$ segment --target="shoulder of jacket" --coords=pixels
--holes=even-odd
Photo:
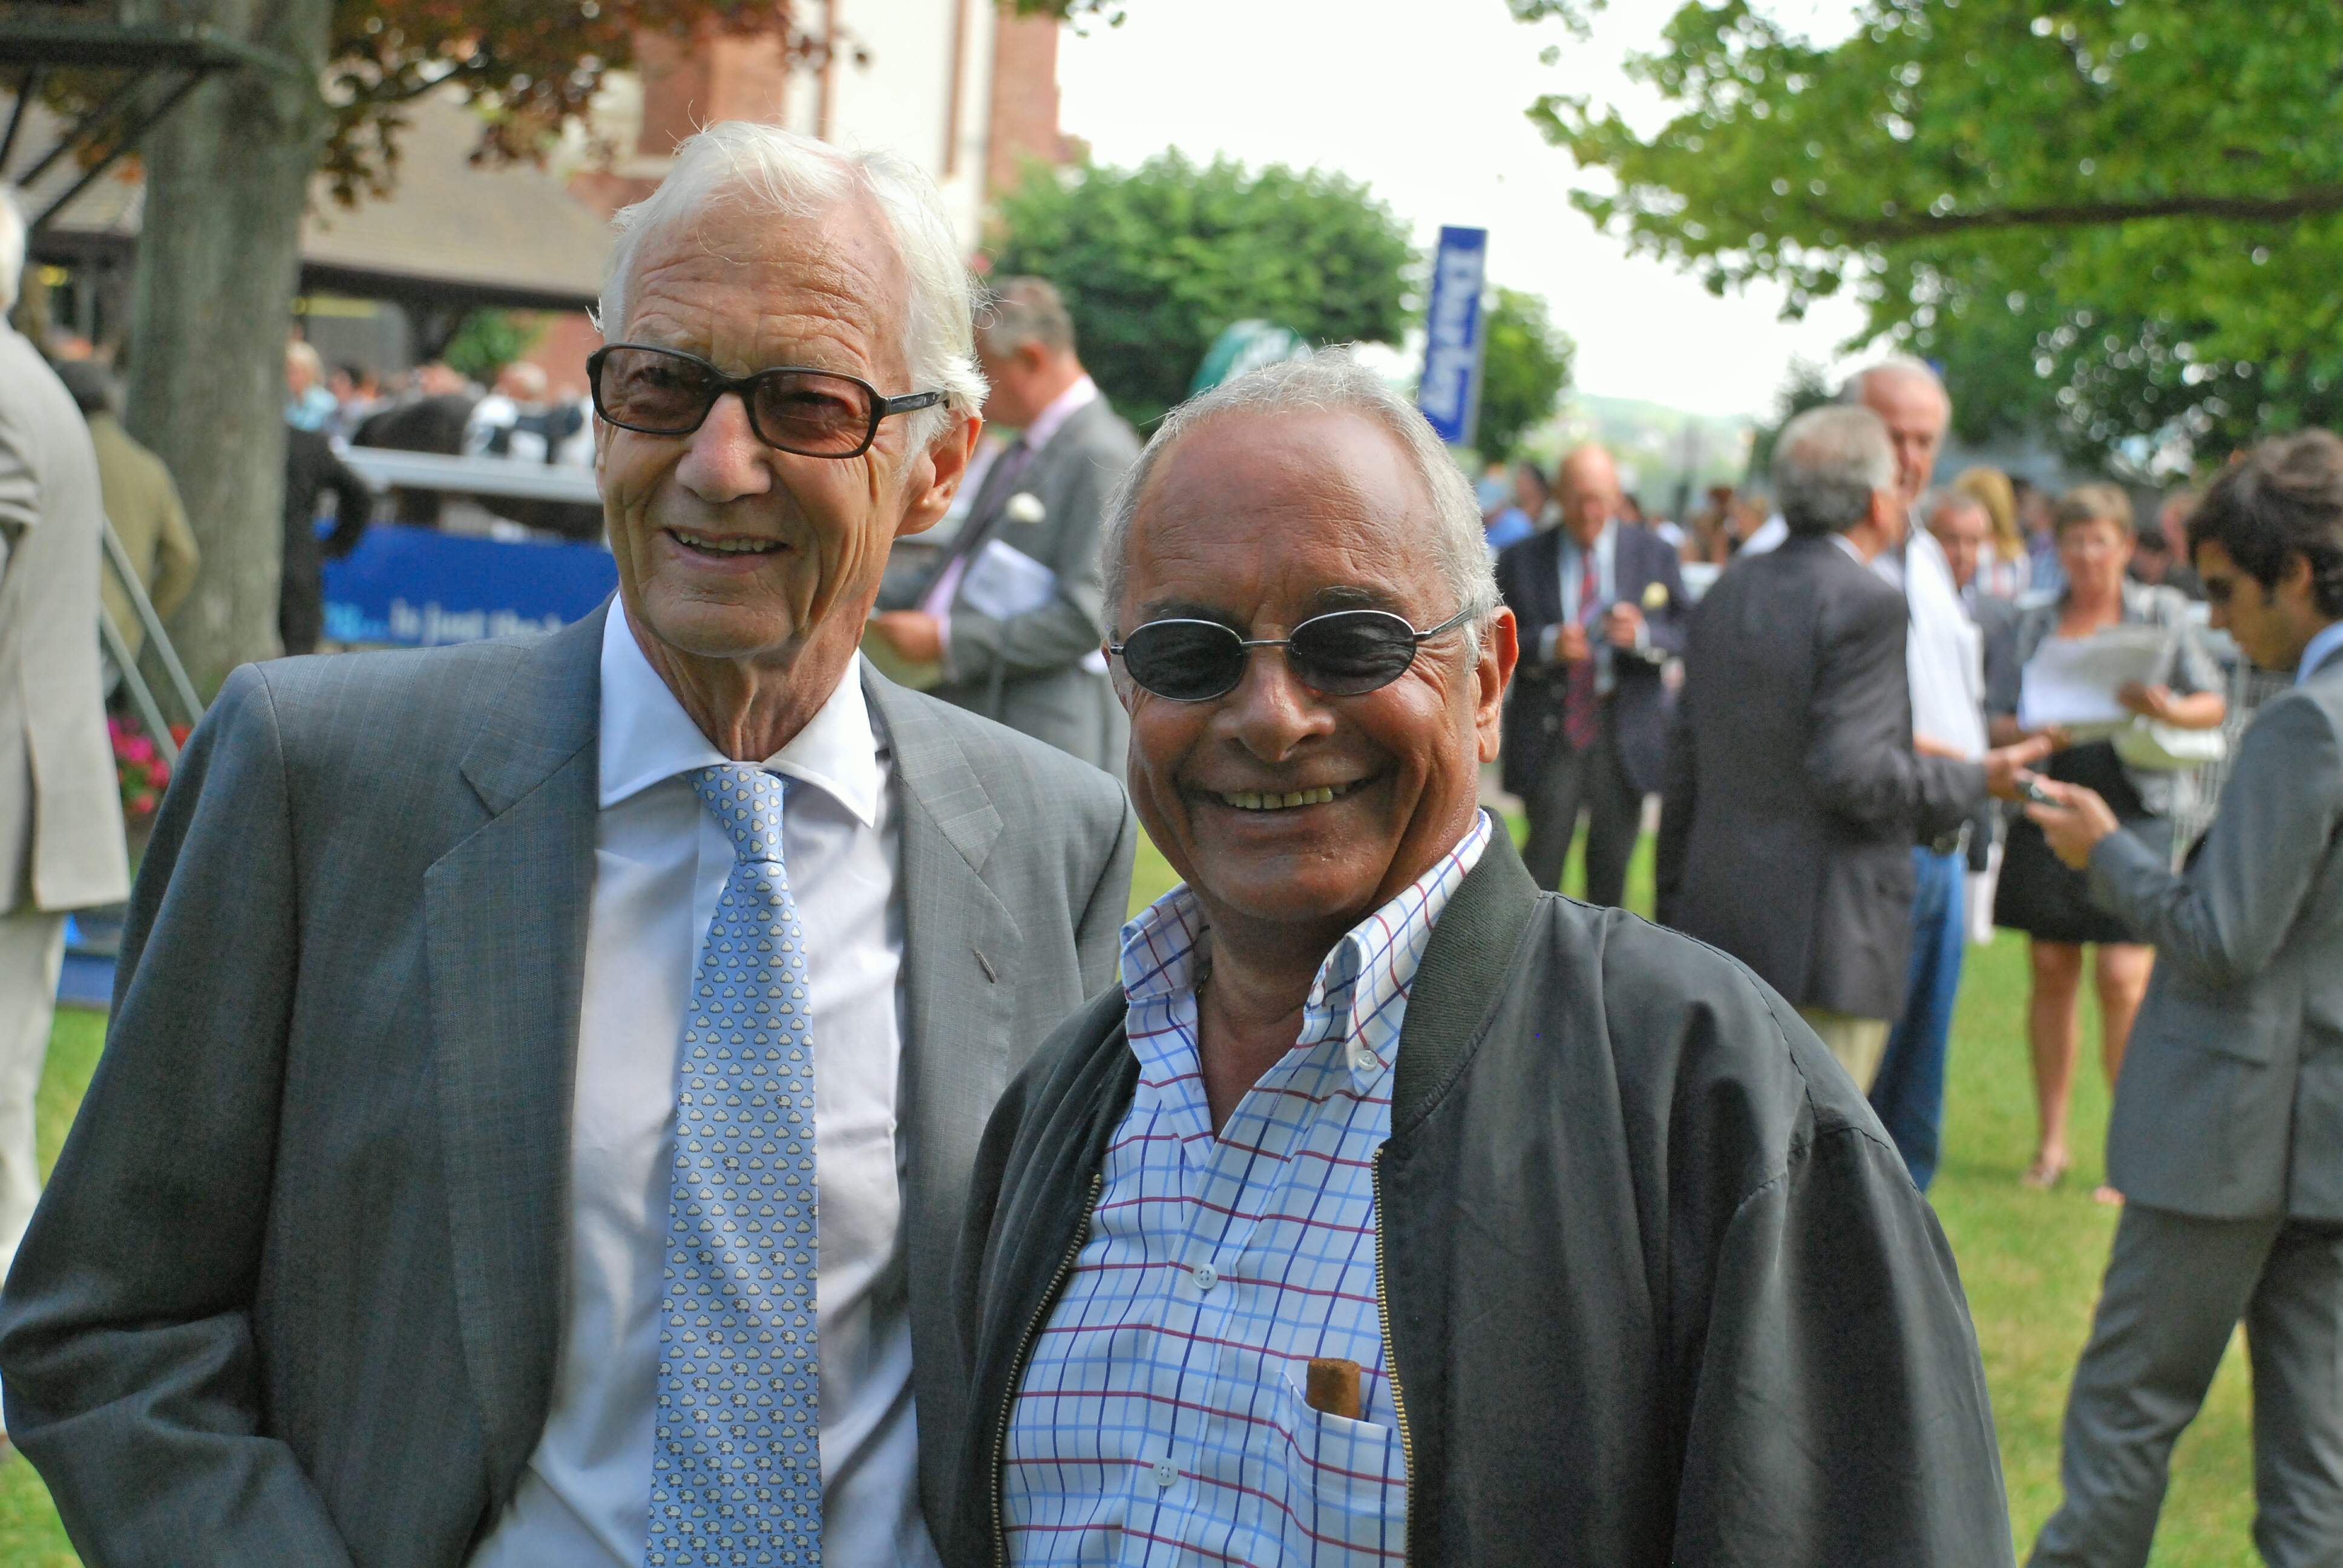
[[[249,678],[266,701],[289,748],[306,741],[323,741],[357,755],[384,746],[407,750],[451,745],[460,757],[487,703],[503,689],[535,638],[483,640],[429,648],[378,650],[292,657],[246,666],[235,675]]]
[[[941,727],[950,736],[1003,816],[1056,818],[1071,808],[1118,821],[1127,801],[1121,785],[1109,775],[1052,746],[925,693],[896,686],[873,706],[895,708],[896,716]]]

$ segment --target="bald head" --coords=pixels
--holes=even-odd
[[[1564,457],[1558,470],[1557,496],[1563,511],[1564,526],[1582,546],[1591,545],[1621,509],[1622,491],[1615,466],[1606,450],[1591,445],[1579,447]]]

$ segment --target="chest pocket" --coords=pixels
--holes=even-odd
[[[1338,1544],[1364,1558],[1380,1554],[1397,1563],[1405,1553],[1406,1471],[1403,1444],[1395,1428],[1323,1412],[1311,1407],[1289,1372],[1281,1377],[1279,1458],[1284,1472],[1284,1503],[1290,1530],[1302,1536],[1295,1560],[1310,1561],[1313,1551]]]

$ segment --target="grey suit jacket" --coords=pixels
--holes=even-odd
[[[1908,612],[1904,598],[1827,538],[1792,538],[1776,551],[1737,559],[1694,609],[1656,851],[1659,919],[1742,960],[1792,1002],[1876,1020],[1902,1012],[1909,963],[1914,843],[1954,829],[1986,794],[1980,764],[1915,755],[1906,656]]]
[[[1034,737],[1121,777],[1128,732],[1107,676],[1081,663],[1102,646],[1106,630],[1099,536],[1109,494],[1141,449],[1134,433],[1101,397],[1073,413],[1034,457],[1011,493],[1031,495],[1041,508],[1038,521],[1001,514],[969,519],[972,544],[996,538],[1049,567],[1058,576],[1058,596],[1040,609],[1005,619],[988,616],[958,598],[952,610],[947,680],[932,694]]]
[[[30,342],[0,320],[0,914],[20,907],[56,912],[115,902],[129,889],[120,799],[105,721],[99,658],[100,564],[104,518],[100,477],[91,435],[72,397]]]
[[[2343,1221],[2343,655],[2328,658],[2308,681],[2266,702],[2246,731],[2204,845],[2185,877],[2173,877],[2163,856],[2120,830],[2102,840],[2090,858],[2093,899],[2133,925],[2158,954],[2117,1085],[2109,1131],[2108,1179],[2133,1201],[2197,1215]]]
[[[510,1496],[546,1421],[564,1323],[570,1095],[597,828],[599,613],[548,639],[283,662],[237,670],[186,753],[134,896],[108,1047],[0,1302],[0,1357],[9,1433],[47,1480],[75,1544],[92,1563],[456,1564]],[[948,1292],[963,1191],[985,1119],[1003,1085],[1058,1020],[1112,977],[1135,828],[1113,782],[1021,738],[875,678],[865,686],[893,745],[906,920],[905,1215],[926,1511],[945,1522],[965,1390]]]

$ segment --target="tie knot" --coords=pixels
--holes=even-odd
[[[728,763],[698,769],[689,776],[696,795],[732,839],[739,861],[783,864],[782,810],[787,781],[751,764]]]

